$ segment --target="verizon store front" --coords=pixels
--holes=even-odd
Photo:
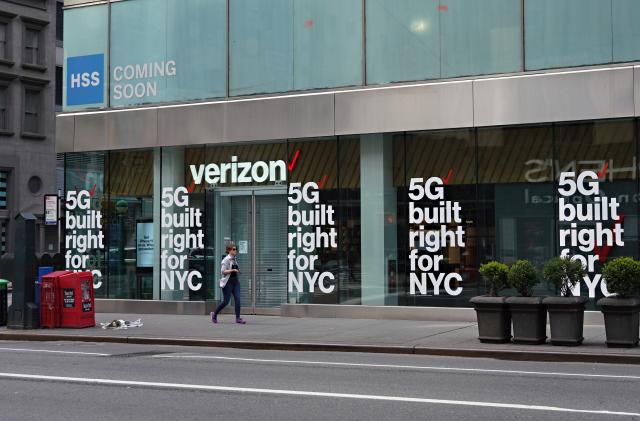
[[[604,229],[619,226],[610,247],[600,254],[579,292],[596,300],[607,292],[599,276],[603,256],[638,255],[638,204],[637,121],[633,119],[610,119],[597,121],[340,136],[316,138],[64,153],[66,212],[66,258],[69,269],[95,268],[96,297],[115,299],[174,301],[211,301],[219,299],[219,264],[230,241],[237,245],[244,307],[258,313],[278,308],[286,303],[448,307],[467,307],[469,298],[487,291],[477,269],[481,263],[495,259],[506,262],[529,258],[539,269],[546,260],[561,253],[584,254],[591,237],[579,230],[598,226],[589,220],[570,222],[559,213],[558,198],[565,198],[559,191],[558,179],[563,173],[593,171],[601,174],[599,195],[619,202],[618,210],[599,226]],[[593,203],[593,199],[577,192],[568,199],[568,203]],[[553,294],[542,281],[535,293],[544,295]]]
[[[590,310],[607,291],[600,275],[602,264],[614,256],[638,256],[640,71],[637,35],[624,30],[640,9],[623,2],[590,2],[576,9],[575,2],[493,0],[486,5],[428,2],[401,3],[391,0],[371,0],[250,2],[245,0],[155,0],[93,1],[65,1],[64,111],[57,116],[56,146],[64,179],[64,249],[67,268],[94,270],[96,296],[119,311],[151,311],[152,305],[173,312],[203,312],[220,299],[220,263],[228,243],[237,245],[243,306],[249,312],[279,314],[282,309],[321,304],[334,315],[352,311],[428,307],[446,314],[465,313],[470,297],[488,292],[477,270],[484,261],[529,259],[540,269],[547,259],[561,254],[580,255],[590,271],[576,293],[590,297]],[[572,191],[564,184],[588,172],[593,177]],[[599,204],[599,213],[578,214],[577,204]],[[541,280],[534,294],[554,294]]]

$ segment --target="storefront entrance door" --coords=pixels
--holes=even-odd
[[[220,189],[214,196],[216,231],[216,255],[222,257],[225,253],[225,245],[232,240],[238,249],[237,259],[241,272],[241,298],[244,312],[256,312],[260,309],[275,308],[286,302],[287,294],[286,253],[287,247],[286,192],[284,188],[261,188],[249,190],[232,190]]]

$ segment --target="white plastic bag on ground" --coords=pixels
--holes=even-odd
[[[102,329],[125,329],[139,327],[144,326],[140,318],[134,321],[130,321],[119,319],[115,319],[108,323],[100,323]]]

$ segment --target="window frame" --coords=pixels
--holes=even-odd
[[[5,12],[0,12],[0,23],[4,24],[6,28],[5,39],[5,55],[0,57],[0,64],[5,65],[10,67],[14,65],[13,55],[12,40],[12,29],[13,27],[12,22],[16,15]]]
[[[11,84],[12,86],[13,77],[4,77],[0,76],[0,89],[6,91],[6,127],[0,127],[0,136],[14,136],[13,118],[14,114],[11,105],[13,96],[12,89]]]
[[[33,84],[25,83],[22,88],[21,121],[21,136],[26,138],[39,139],[45,139],[46,137],[44,130],[44,117],[43,110],[44,104],[43,99],[44,91],[44,87]],[[36,122],[38,126],[36,132],[27,130],[26,123],[26,116],[27,94],[29,91],[37,93],[39,99]]]
[[[46,71],[47,68],[45,64],[45,49],[46,41],[45,28],[48,24],[48,22],[22,17],[23,24],[22,31],[22,43],[21,47],[22,59],[22,67],[28,69],[42,72]],[[38,45],[37,46],[36,59],[35,63],[27,61],[27,35],[29,31],[35,31],[38,33],[37,38]]]

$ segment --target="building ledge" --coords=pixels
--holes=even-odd
[[[42,140],[46,139],[46,135],[37,133],[26,132],[22,132],[21,135],[24,138],[34,139],[38,140]]]
[[[21,67],[28,70],[32,70],[45,73],[44,72],[47,70],[47,67],[42,65],[35,64],[23,63]]]

